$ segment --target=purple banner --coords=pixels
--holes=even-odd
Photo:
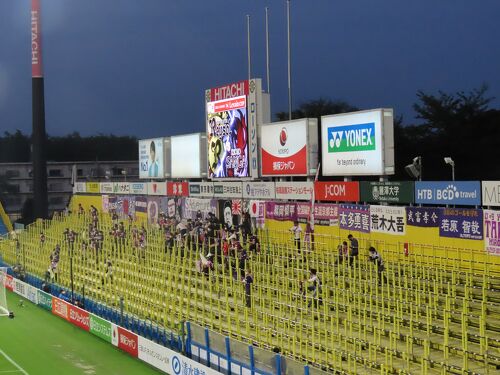
[[[316,203],[314,206],[314,219],[315,225],[322,225],[327,226],[334,225],[338,225],[338,205],[334,204],[320,204]],[[306,223],[310,218],[311,203],[297,203],[297,214],[299,222]]]
[[[297,203],[284,203],[266,202],[266,218],[271,219],[282,221],[294,221],[298,219],[297,214]]]
[[[440,218],[439,231],[441,237],[447,237],[478,240],[483,240],[483,214],[482,210],[476,209],[466,209],[444,208]]]
[[[441,211],[441,208],[423,207],[406,207],[406,217],[407,225],[415,226],[420,227],[439,227],[439,219]]]
[[[347,230],[368,233],[370,232],[370,211],[368,205],[360,205],[340,204],[338,209],[339,215],[339,224],[341,229],[345,229]]]

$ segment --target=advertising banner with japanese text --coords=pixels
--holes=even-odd
[[[213,185],[214,197],[223,198],[242,198],[243,194],[242,187],[242,182],[214,182]]]
[[[99,317],[93,314],[90,314],[89,331],[96,336],[110,343],[112,342],[112,328],[110,322]]]
[[[327,226],[338,225],[339,220],[338,213],[338,205],[334,204],[328,204],[318,203],[314,205],[314,225]],[[311,206],[309,203],[297,203],[297,213],[299,222],[305,223],[310,220],[310,216]]]
[[[134,357],[138,357],[138,336],[134,333],[122,328],[122,327],[117,326],[118,340],[118,347],[129,354]]]
[[[397,235],[404,235],[406,232],[406,214],[405,207],[384,206],[372,205],[370,207],[371,232],[376,232]]]
[[[248,199],[275,199],[275,187],[274,182],[256,182],[251,181],[247,182],[243,182],[243,198]]]
[[[451,205],[478,206],[481,205],[481,186],[479,181],[417,181],[415,184],[415,202],[420,204]]]
[[[214,195],[214,187],[213,182],[189,182],[189,196],[192,197],[199,197],[212,198]]]
[[[439,220],[441,212],[441,208],[425,207],[406,207],[406,219],[407,225],[415,226],[420,227],[439,227]]]
[[[297,220],[297,210],[296,203],[286,203],[266,202],[266,218],[281,221],[293,221]]]
[[[414,182],[410,181],[391,182],[387,181],[383,182],[373,181],[369,182],[363,180],[360,184],[360,201],[374,203],[382,202],[393,203],[408,203],[406,204],[414,203]]]
[[[89,331],[90,327],[90,320],[89,313],[86,311],[70,304],[68,304],[69,308],[69,319],[67,320],[73,324],[86,331]]]
[[[187,182],[167,182],[167,195],[170,196],[185,197],[189,196],[189,183]]]
[[[109,182],[110,183],[102,182],[104,183],[100,183],[100,192],[106,194],[112,194],[113,192],[113,183]]]
[[[276,199],[283,200],[303,200],[310,201],[312,197],[313,193],[314,185],[312,181],[298,182],[284,182],[276,181],[275,184]]]
[[[369,233],[370,231],[370,207],[366,205],[339,204],[339,225],[341,229],[360,232]]]
[[[447,237],[478,240],[483,240],[483,214],[482,210],[478,209],[448,208],[444,208],[441,213],[439,227],[440,237]]]
[[[496,255],[500,255],[500,211],[488,210],[483,210],[484,224],[484,237],[485,249],[488,254]]]
[[[261,154],[262,176],[283,176],[304,175],[308,175],[307,144],[307,128],[308,122],[306,118],[301,120],[289,121],[265,125],[261,127]]]

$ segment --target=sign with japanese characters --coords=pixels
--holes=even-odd
[[[494,255],[500,255],[500,211],[487,210],[483,210],[484,224],[484,237],[485,249],[487,253]]]
[[[406,231],[406,220],[405,207],[384,206],[374,205],[370,205],[370,212],[371,232],[377,232],[395,235],[404,235]]]
[[[272,219],[282,221],[293,221],[297,220],[297,207],[296,203],[286,203],[266,202],[266,219]]]
[[[242,182],[214,182],[213,188],[214,193],[214,197],[225,198],[241,198],[243,193],[242,190]]]
[[[312,181],[310,182],[275,182],[276,199],[283,200],[306,200],[310,201],[312,197],[314,185]]]
[[[185,197],[189,196],[189,183],[187,182],[167,182],[167,195],[170,196],[178,196]]]
[[[274,182],[243,182],[243,198],[248,199],[275,199],[275,187]]]
[[[446,208],[442,210],[442,213],[440,218],[439,231],[441,237],[447,237],[478,240],[483,240],[483,214],[482,210],[478,209]]]
[[[425,207],[406,207],[406,221],[407,225],[415,226],[420,227],[438,227],[441,208]]]
[[[214,195],[214,186],[212,182],[189,182],[189,196],[192,197],[203,197],[212,198]]]
[[[361,205],[343,204],[339,204],[339,224],[341,229],[360,232],[369,233],[370,231],[370,209],[368,205]]]
[[[360,182],[360,200],[364,202],[376,203],[380,202],[395,203],[414,203],[414,182],[408,181],[395,182],[385,181],[381,182],[375,181],[367,182],[369,181]]]
[[[338,225],[338,205],[334,204],[326,204],[318,203],[314,205],[314,224],[327,226]],[[297,203],[297,210],[298,220],[303,223],[310,220],[311,204],[307,203]]]

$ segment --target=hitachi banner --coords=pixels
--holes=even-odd
[[[40,10],[40,0],[32,0],[31,11],[31,53],[32,75],[33,78],[38,78],[43,76],[42,65],[42,56],[41,33]]]
[[[261,175],[266,176],[271,176],[278,175],[282,176],[309,175],[317,165],[318,144],[317,137],[317,119],[302,119],[300,120],[282,122],[264,125],[261,128]]]

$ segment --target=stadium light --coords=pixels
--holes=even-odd
[[[454,160],[450,157],[444,157],[444,159],[445,163],[451,166],[452,170],[452,181],[455,181],[455,164]]]
[[[122,168],[121,173],[124,177],[124,180],[126,183],[127,179],[127,172],[124,168],[123,170]]]
[[[420,182],[422,179],[422,156],[418,156],[414,158],[412,163],[406,166],[405,167],[405,171],[412,177],[419,180]]]

